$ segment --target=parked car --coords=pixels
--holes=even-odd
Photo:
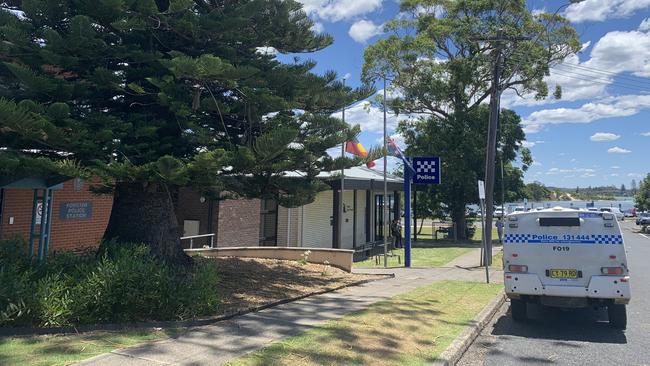
[[[615,207],[601,207],[599,210],[602,212],[608,212],[614,214],[617,220],[622,221],[624,221],[624,215],[620,210],[619,208]]]
[[[501,218],[503,217],[504,213],[503,209],[499,208],[498,208],[496,209],[495,209],[494,213],[494,217]]]
[[[647,226],[650,226],[650,214],[649,212],[645,212],[639,214],[636,219],[636,225],[638,225],[643,226],[644,230]]]
[[[513,211],[515,213],[524,212],[527,210],[522,206],[518,206],[516,207],[515,207]]]
[[[634,208],[628,210],[624,212],[625,217],[636,217],[636,209]]]

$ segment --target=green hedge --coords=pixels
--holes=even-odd
[[[146,246],[109,242],[103,243],[98,253],[79,255],[64,253],[53,256],[45,263],[30,261],[24,254],[24,244],[14,241],[0,242],[0,326],[34,326],[51,327],[73,325],[154,320],[181,320],[214,313],[219,305],[218,283],[219,279],[216,264],[209,259],[195,258],[192,267],[179,267],[168,264],[151,256]]]

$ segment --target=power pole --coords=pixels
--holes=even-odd
[[[387,139],[387,107],[386,100],[387,96],[386,89],[386,79],[384,76],[383,83],[383,140],[384,152],[383,161],[383,186],[384,196],[383,194],[382,221],[383,242],[384,250],[384,267],[387,268],[387,256],[388,252],[387,248],[388,242],[388,236],[390,228],[388,224],[389,215],[389,211],[388,203],[389,205],[387,183]]]
[[[337,226],[337,248],[341,248],[343,243],[343,226],[344,204],[345,169],[343,166],[341,169],[341,181],[339,195],[338,220],[336,220]],[[343,141],[341,148],[341,158],[345,158],[345,148],[347,141]],[[346,101],[343,106],[342,111],[342,121],[345,125],[345,117]],[[343,85],[345,88],[346,79],[347,78],[343,78]]]
[[[493,78],[490,99],[490,116],[487,136],[486,157],[485,180],[485,191],[486,199],[484,217],[485,215],[485,221],[486,257],[490,265],[492,260],[492,228],[494,205],[495,164],[497,132],[499,122],[500,100],[501,93],[500,86],[502,56],[501,52],[503,42],[508,41],[529,40],[529,37],[504,37],[502,29],[498,29],[496,37],[481,39],[483,41],[489,41],[496,42],[497,45],[494,50],[495,54],[495,61],[493,71]]]

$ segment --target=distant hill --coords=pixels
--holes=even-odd
[[[626,197],[635,195],[631,190],[624,189],[625,187],[617,187],[612,185],[610,186],[586,187],[567,188],[559,187],[547,187],[552,192],[556,192],[556,195],[561,196],[568,196],[578,200],[611,200],[622,196]]]

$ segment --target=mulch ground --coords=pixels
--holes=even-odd
[[[219,289],[223,296],[223,302],[219,312],[223,314],[231,314],[248,309],[325,290],[332,289],[364,280],[385,278],[385,276],[379,276],[356,274],[349,273],[334,267],[317,264],[304,264],[294,261],[267,259],[239,258],[226,257],[224,258],[214,258],[221,275],[221,285]]]

